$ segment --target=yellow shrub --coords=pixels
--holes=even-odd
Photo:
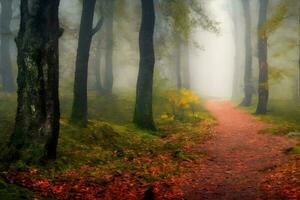
[[[167,99],[168,103],[170,106],[172,111],[172,115],[176,118],[183,119],[187,113],[186,114],[187,111],[194,114],[196,105],[200,105],[200,97],[194,93],[190,90],[186,89],[182,89],[180,90],[176,90],[168,91],[167,94]]]

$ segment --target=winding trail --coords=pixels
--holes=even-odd
[[[259,134],[259,131],[267,127],[267,124],[256,119],[249,114],[235,108],[230,102],[211,101],[207,103],[207,109],[214,115],[218,122],[213,138],[196,149],[194,151],[202,151],[205,155],[197,172],[192,175],[193,183],[193,188],[185,187],[186,199],[234,199],[239,200],[268,199],[260,189],[261,182],[267,172],[276,168],[287,162],[290,158],[283,152],[288,148],[296,144],[296,141],[284,137],[265,134]]]

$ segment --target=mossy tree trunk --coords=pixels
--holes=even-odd
[[[92,38],[95,33],[101,29],[103,22],[103,17],[101,17],[97,24],[95,28],[93,28],[94,10],[95,10],[96,0],[83,0],[83,6],[80,26],[80,30],[78,44],[75,72],[74,89],[74,93],[72,113],[71,118],[73,122],[86,127],[87,121],[88,106],[87,99],[87,88],[88,72],[89,56]]]
[[[243,106],[250,106],[252,102],[252,97],[254,89],[253,87],[252,74],[252,55],[251,28],[251,19],[250,8],[250,4],[249,0],[242,0],[243,7],[245,19],[245,63],[244,82],[244,97],[240,105]]]
[[[142,19],[139,38],[140,56],[140,61],[136,92],[136,101],[134,117],[134,123],[138,126],[146,129],[155,130],[155,126],[153,118],[152,103],[153,77],[155,61],[153,38],[155,23],[155,17],[154,0],[141,0],[142,4]]]
[[[62,31],[59,27],[58,11],[59,5],[59,0],[21,0],[21,16],[20,29],[16,40],[18,51],[18,76],[17,80],[18,86],[18,102],[15,126],[15,130],[11,136],[9,144],[10,156],[11,160],[26,158],[30,157],[30,161],[35,160],[39,160],[43,158],[52,159],[56,159],[56,151],[59,133],[59,121],[60,115],[58,90],[59,80],[59,59],[58,44]]]
[[[104,93],[108,95],[112,95],[113,85],[113,50],[114,44],[113,39],[114,41],[113,34],[113,25],[115,5],[114,6],[115,2],[114,0],[107,0],[106,3],[106,28],[106,40],[105,67],[104,86]]]
[[[14,92],[16,88],[15,87],[15,83],[13,74],[11,58],[10,51],[10,43],[12,36],[11,29],[10,31],[10,26],[12,18],[12,0],[0,0],[1,7],[0,22],[0,38],[1,42],[0,49],[0,75],[1,73],[3,91],[8,92]]]
[[[265,24],[267,20],[267,18],[268,0],[260,0],[259,16],[258,31],[259,29],[258,49],[259,71],[258,95],[258,103],[256,111],[256,114],[266,114],[267,110],[268,101],[269,95],[268,71],[268,62],[267,64],[268,48],[267,44],[268,38],[266,32],[262,29]]]

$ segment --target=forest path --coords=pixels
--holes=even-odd
[[[259,134],[259,131],[267,127],[267,124],[256,119],[249,114],[236,108],[230,102],[212,101],[207,102],[207,109],[214,115],[219,124],[215,127],[215,133],[212,139],[200,146],[194,151],[201,151],[206,155],[200,165],[201,165],[195,174],[191,174],[193,181],[193,187],[187,186],[184,189],[186,193],[186,199],[234,199],[240,200],[266,199],[260,190],[260,186],[266,173],[271,170],[287,162],[289,157],[283,152],[288,148],[296,144],[296,142],[285,137],[263,134]]]

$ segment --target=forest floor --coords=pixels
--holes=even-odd
[[[193,187],[189,184],[185,185],[186,199],[241,199],[245,200],[249,199],[300,199],[300,158],[295,155],[287,154],[287,150],[297,144],[297,140],[290,139],[285,136],[267,134],[263,134],[263,130],[268,130],[272,125],[258,120],[246,112],[234,108],[232,104],[228,102],[222,102],[212,101],[207,103],[208,110],[216,117],[218,124],[215,128],[215,133],[212,139],[194,149],[196,151],[201,151],[206,155],[202,160],[201,165],[190,174],[193,179]]]
[[[126,97],[105,98],[97,95],[89,95],[90,119],[88,128],[80,128],[70,124],[68,118],[70,111],[70,99],[64,97],[62,101],[61,135],[58,147],[58,158],[55,162],[44,165],[27,165],[26,161],[19,162],[9,170],[0,172],[0,196],[8,200],[21,199],[82,199],[86,200],[103,199],[133,200],[145,197],[159,199],[270,199],[300,199],[300,159],[298,154],[294,154],[299,146],[293,149],[298,142],[297,138],[292,139],[282,135],[266,134],[269,130],[273,131],[274,125],[268,122],[264,122],[243,110],[234,107],[231,102],[211,101],[205,104],[207,109],[199,108],[200,121],[188,121],[182,122],[161,118],[164,114],[157,112],[156,119],[159,132],[148,132],[137,128],[130,123],[133,101]],[[0,101],[0,113],[4,113],[0,119],[1,139],[0,144],[8,138],[13,126],[15,96],[5,96]],[[156,103],[155,110],[164,110],[163,104]],[[281,126],[276,128],[277,133],[282,131]],[[285,131],[290,131],[293,126],[289,125]]]

